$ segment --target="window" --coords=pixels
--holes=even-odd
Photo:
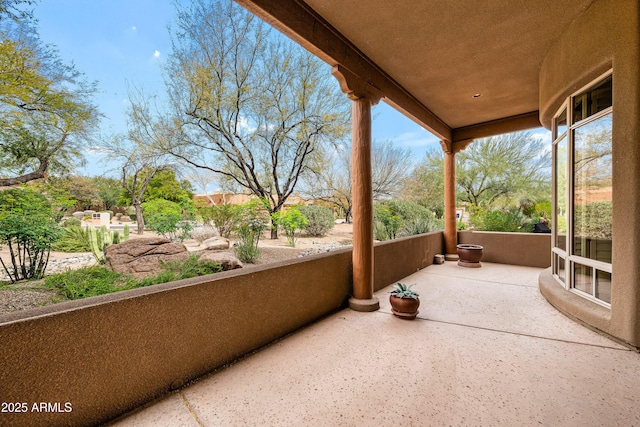
[[[612,197],[612,75],[608,73],[592,85],[570,97],[554,118],[553,127],[554,198],[553,203],[553,274],[566,288],[606,306],[611,306],[611,263],[613,202]]]

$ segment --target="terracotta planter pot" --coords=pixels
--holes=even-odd
[[[420,304],[420,300],[411,298],[402,298],[391,295],[390,297],[390,301],[392,308],[392,313],[396,316],[405,319],[410,320],[415,318],[419,312],[418,308]]]
[[[458,265],[465,267],[476,268],[482,267],[480,262],[482,255],[483,247],[479,245],[467,244],[457,244],[457,253],[459,258]]]

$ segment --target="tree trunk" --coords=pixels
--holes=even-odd
[[[137,228],[137,232],[139,235],[143,235],[144,231],[144,225],[145,227],[144,221],[141,204],[140,200],[133,203],[135,208],[136,214]]]

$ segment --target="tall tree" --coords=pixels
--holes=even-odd
[[[91,140],[91,136],[99,117],[96,107],[90,101],[96,89],[95,83],[87,83],[81,73],[61,61],[54,47],[41,43],[36,30],[28,24],[4,20],[0,22],[0,186],[10,186],[45,177],[48,172],[66,173],[83,161],[81,146]]]
[[[527,199],[532,201],[549,199],[551,191],[551,158],[549,149],[544,142],[536,138],[529,132],[519,132],[475,140],[465,149],[457,154],[456,176],[458,201],[465,202],[473,206],[491,209],[498,207],[519,207],[520,201]],[[429,208],[438,214],[442,214],[444,193],[443,187],[444,155],[438,147],[428,151],[424,159],[416,168],[413,176],[405,181],[403,195]]]
[[[348,100],[340,91],[324,63],[283,36],[269,33],[265,25],[252,15],[229,0],[211,2],[200,0],[178,10],[177,28],[173,33],[173,53],[166,70],[168,91],[175,110],[174,123],[180,127],[182,138],[162,148],[193,167],[210,170],[231,180],[267,202],[271,214],[278,212],[295,189],[302,174],[308,171],[309,165],[320,157],[326,143],[340,139],[346,134],[349,117]],[[272,228],[272,237],[277,237],[277,228]]]
[[[313,197],[329,203],[342,210],[345,215],[345,220],[348,224],[351,220],[352,206],[352,175],[351,149],[349,145],[344,145],[337,148],[330,157],[322,163],[317,165],[312,176],[306,182],[307,192]],[[412,169],[411,153],[408,149],[396,146],[389,140],[375,141],[372,145],[372,169],[373,197],[375,201],[384,198],[393,198],[399,194],[403,182]]]
[[[437,217],[442,217],[444,213],[444,154],[440,147],[432,147],[426,151],[425,157],[414,169],[410,175],[404,180],[401,194],[403,199],[413,201],[427,208],[431,211],[435,213]]]
[[[499,202],[504,201],[508,203],[513,200],[518,200],[524,196],[534,200],[537,196],[549,198],[551,190],[550,186],[551,178],[551,158],[550,151],[543,141],[536,138],[529,132],[517,132],[477,140],[470,144],[467,148],[456,155],[457,159],[456,179],[458,186],[461,190],[460,198],[474,206],[493,207]]]

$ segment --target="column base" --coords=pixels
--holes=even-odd
[[[458,261],[459,259],[459,255],[458,257],[457,253],[453,253],[455,254],[445,254],[445,260],[448,261]]]
[[[379,310],[379,301],[377,297],[373,297],[370,299],[358,299],[353,297],[349,299],[349,308],[355,311],[364,312],[371,312]]]

